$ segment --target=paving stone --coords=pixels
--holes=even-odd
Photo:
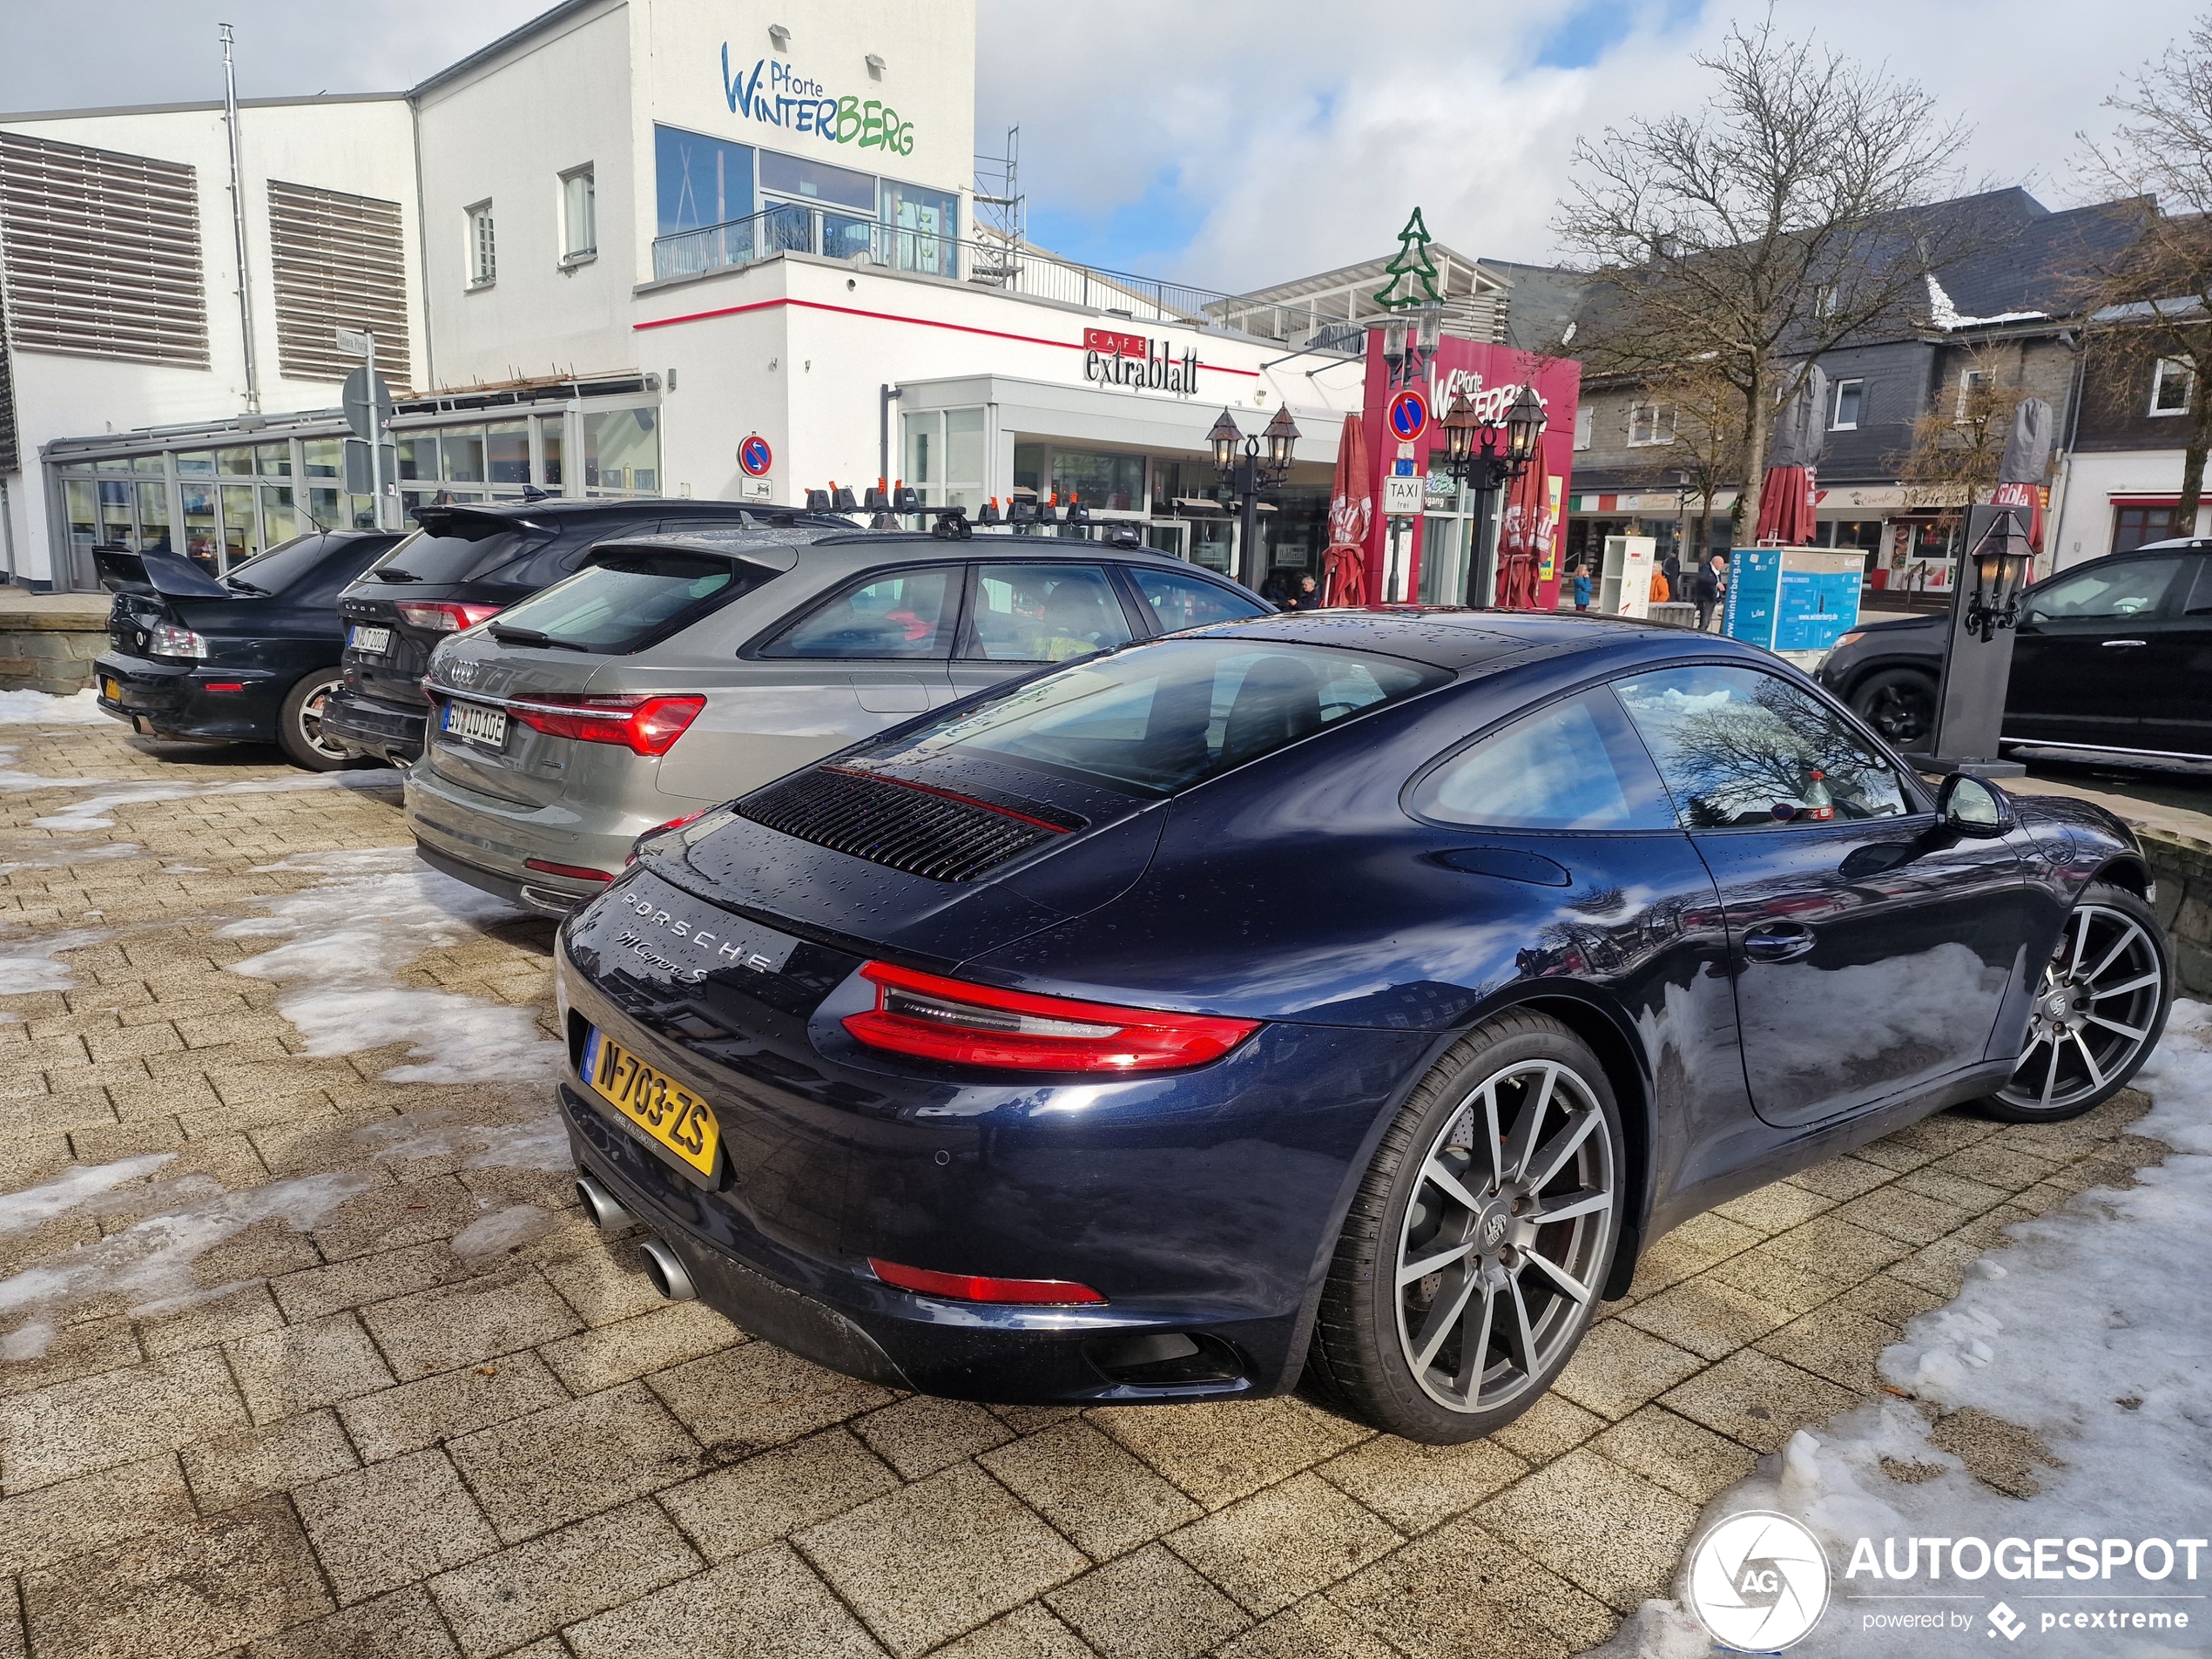
[[[1347,1493],[1406,1534],[1422,1533],[1468,1509],[1525,1474],[1528,1465],[1492,1439],[1478,1440],[1454,1446],[1426,1446],[1386,1434],[1375,1436],[1316,1468],[1314,1474]]]
[[[253,1645],[246,1651],[246,1659],[454,1659],[459,1651],[425,1588],[418,1583],[319,1619]]]
[[[900,1486],[897,1477],[846,1430],[837,1426],[663,1490],[658,1500],[709,1561],[718,1561],[751,1551],[843,1513]]]
[[[1757,1348],[1859,1393],[1878,1393],[1883,1386],[1874,1365],[1881,1351],[1901,1338],[1898,1327],[1843,1305],[1830,1305],[1807,1314],[1759,1341]]]
[[[1895,1184],[1897,1190],[1921,1194],[1978,1213],[2003,1202],[2008,1195],[2006,1190],[1967,1178],[1937,1167],[1925,1167],[1902,1176]]]
[[[1256,1617],[1265,1617],[1378,1560],[1401,1541],[1394,1529],[1334,1487],[1309,1473],[1298,1475],[1184,1527],[1163,1539],[1164,1544]]]
[[[1890,1181],[1898,1172],[1882,1164],[1846,1155],[1794,1173],[1787,1178],[1791,1184],[1838,1201],[1851,1198]]]
[[[796,1535],[792,1541],[893,1653],[907,1659],[986,1622],[1082,1571],[1089,1561],[978,1467],[964,1462]],[[904,1547],[886,1548],[886,1540],[912,1541]]]
[[[1606,1420],[1554,1393],[1547,1393],[1516,1420],[1492,1433],[1489,1440],[1532,1465],[1544,1464],[1590,1438],[1606,1426]]]
[[[980,1456],[980,1463],[1095,1560],[1105,1560],[1132,1548],[1203,1513],[1200,1507],[1111,1439],[1079,1418],[1069,1417]]]
[[[521,1271],[476,1278],[378,1303],[362,1310],[361,1316],[401,1381],[412,1380],[463,1364],[477,1363],[549,1342],[581,1328],[581,1322],[550,1285],[535,1271]]]
[[[1698,1278],[1741,1291],[1794,1317],[1838,1298],[1848,1286],[1848,1281],[1807,1267],[1777,1251],[1771,1240],[1716,1265]]]
[[[288,1319],[301,1323],[340,1311],[401,1296],[468,1276],[442,1240],[300,1271],[273,1280],[268,1288]]]
[[[1425,1659],[1488,1659],[1508,1653],[1517,1659],[1564,1659],[1606,1638],[1617,1621],[1608,1606],[1482,1528],[1474,1516],[1466,1516],[1426,1534],[1333,1589],[1328,1597],[1366,1632]]]
[[[293,1325],[227,1345],[231,1367],[253,1420],[259,1425],[388,1388],[395,1381],[381,1354],[354,1315],[349,1311],[307,1324]]]
[[[570,1626],[563,1634],[578,1659],[698,1659],[705,1653],[742,1655],[747,1659],[880,1659],[885,1650],[787,1545],[778,1543],[759,1549],[601,1615]]]
[[[1709,1212],[1689,1218],[1652,1244],[1638,1264],[1637,1278],[1653,1285],[1670,1284],[1703,1270],[1760,1242],[1763,1235],[1756,1230]]]
[[[540,1355],[570,1391],[583,1394],[628,1382],[649,1373],[745,1341],[744,1333],[701,1300],[668,1304],[635,1318],[583,1332],[545,1345]]]
[[[1838,1304],[1895,1325],[1901,1326],[1911,1318],[1943,1306],[1945,1298],[1886,1271],[1858,1284],[1838,1300]]]
[[[1517,1484],[1476,1511],[1476,1520],[1507,1541],[1622,1613],[1632,1612],[1648,1596],[1663,1595],[1697,1520],[1698,1507],[1587,1448],[1580,1448]]]
[[[344,1403],[339,1413],[362,1457],[369,1461],[418,1449],[561,1403],[569,1396],[536,1353],[523,1352],[505,1357],[495,1364],[467,1366]]]
[[[141,1319],[138,1325],[139,1342],[150,1358],[158,1358],[194,1348],[219,1345],[283,1328],[285,1320],[265,1285],[255,1283],[198,1304],[168,1318]]]
[[[667,1518],[651,1503],[640,1501],[519,1545],[430,1580],[430,1591],[469,1659],[500,1654],[536,1637],[627,1602],[699,1570],[703,1565]]]
[[[1318,1463],[1368,1437],[1372,1431],[1318,1410],[1293,1396],[1259,1399],[1099,1409],[1089,1413],[1091,1421],[1208,1509],[1219,1507]]]
[[[1951,1232],[1993,1206],[1965,1207],[1893,1184],[1840,1204],[1832,1213],[1838,1218],[1913,1245],[1924,1244]]]
[[[1314,1595],[1265,1620],[1217,1650],[1218,1659],[1402,1659],[1398,1649],[1365,1629],[1325,1595]]]
[[[1732,1355],[1661,1397],[1662,1405],[1761,1453],[1777,1451],[1797,1427],[1816,1425],[1858,1404],[1859,1395],[1752,1348]]]
[[[698,1445],[644,1385],[633,1383],[480,1430],[448,1442],[447,1448],[504,1542],[516,1542],[669,1486],[698,1472],[704,1456]]]
[[[937,1651],[932,1659],[1095,1659],[1094,1651],[1043,1603],[1032,1601]]]
[[[1046,1598],[1048,1603],[1103,1659],[1195,1659],[1248,1627],[1252,1622],[1238,1606],[1161,1545],[1152,1544],[1096,1569]]]
[[[1588,1330],[1568,1366],[1553,1384],[1554,1393],[1610,1420],[1619,1420],[1701,1367],[1703,1361],[1697,1357],[1617,1319],[1601,1321]]]
[[[138,1659],[138,1656],[219,1653],[328,1613],[334,1607],[308,1545],[287,1502],[274,1497],[239,1510],[146,1535],[23,1575],[22,1594],[32,1649],[44,1659]]]
[[[200,1509],[212,1514],[273,1493],[292,1490],[356,1467],[359,1461],[334,1413],[325,1409],[192,1445],[182,1452],[184,1471]]]
[[[1750,1474],[1757,1457],[1749,1448],[1661,1406],[1649,1406],[1597,1436],[1590,1447],[1610,1460],[1700,1506]]]
[[[853,1420],[852,1427],[907,1480],[917,1480],[964,1458],[998,1446],[1013,1437],[1000,1420],[978,1405],[916,1394]]]
[[[1790,1312],[1707,1273],[1684,1281],[1641,1300],[1617,1316],[1619,1320],[1709,1360],[1716,1359],[1789,1322]]]
[[[472,1561],[496,1550],[499,1542],[445,1456],[438,1451],[426,1451],[357,1468],[295,1491],[292,1498],[341,1604],[356,1602]]]
[[[1785,1182],[1775,1182],[1716,1207],[1713,1213],[1767,1235],[1785,1231],[1833,1206],[1837,1200],[1804,1187]]]
[[[0,1401],[0,1474],[10,1494],[179,1449],[198,1440],[246,1426],[245,1409],[219,1352],[199,1350],[144,1365],[66,1382]]]
[[[651,1375],[645,1382],[704,1446],[727,1454],[781,1444],[890,1401],[888,1391],[826,1370],[765,1342],[750,1343]]]
[[[136,1339],[135,1322],[125,1316],[86,1320],[60,1329],[40,1358],[0,1364],[0,1398],[29,1393],[58,1383],[130,1367],[145,1359]]]
[[[50,1564],[142,1534],[191,1526],[195,1517],[192,1500],[174,1456],[165,1455],[51,1485],[0,1501],[0,1578]]]

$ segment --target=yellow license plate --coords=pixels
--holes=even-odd
[[[645,1064],[594,1028],[589,1033],[583,1053],[583,1075],[593,1089],[657,1142],[704,1175],[713,1174],[720,1132],[713,1112],[705,1101],[663,1073]]]
[[[111,678],[104,678],[103,682],[104,694],[111,700],[120,701],[123,692],[120,682]]]

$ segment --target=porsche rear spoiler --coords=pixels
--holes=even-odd
[[[101,585],[113,592],[181,598],[233,598],[238,596],[190,560],[171,552],[154,550],[135,551],[100,547],[92,551]]]

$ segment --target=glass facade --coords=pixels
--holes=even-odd
[[[658,124],[654,128],[656,152],[657,236],[664,237],[745,219],[753,212],[753,150],[747,146]]]

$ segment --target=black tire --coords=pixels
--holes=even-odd
[[[1871,674],[1855,689],[1850,700],[1852,710],[1895,748],[1906,752],[1919,752],[1932,738],[1939,688],[1936,679],[1925,671],[1911,668],[1890,668]]]
[[[1377,1427],[1425,1444],[1463,1443],[1495,1431],[1532,1406],[1568,1361],[1594,1315],[1620,1233],[1624,1155],[1618,1106],[1596,1055],[1562,1023],[1534,1013],[1507,1013],[1467,1035],[1430,1070],[1390,1124],[1350,1207],[1321,1298],[1308,1369],[1325,1393]],[[1410,1278],[1399,1271],[1456,1255],[1462,1258]],[[1534,1219],[1537,1204],[1568,1212],[1556,1218]],[[1475,1150],[1477,1142],[1499,1149],[1494,1157]],[[1431,1357],[1415,1371],[1422,1346]]]
[[[2060,1123],[2083,1116],[2126,1087],[2157,1044],[2170,1009],[2175,981],[2170,948],[2152,907],[2130,891],[2094,881],[2079,895],[2045,974],[2020,1061],[2004,1089],[1979,1104],[1986,1115],[2009,1123]]]
[[[314,772],[330,772],[356,765],[361,758],[322,736],[320,713],[331,692],[342,682],[342,674],[334,667],[310,672],[293,685],[284,699],[278,721],[277,741],[292,763]]]

